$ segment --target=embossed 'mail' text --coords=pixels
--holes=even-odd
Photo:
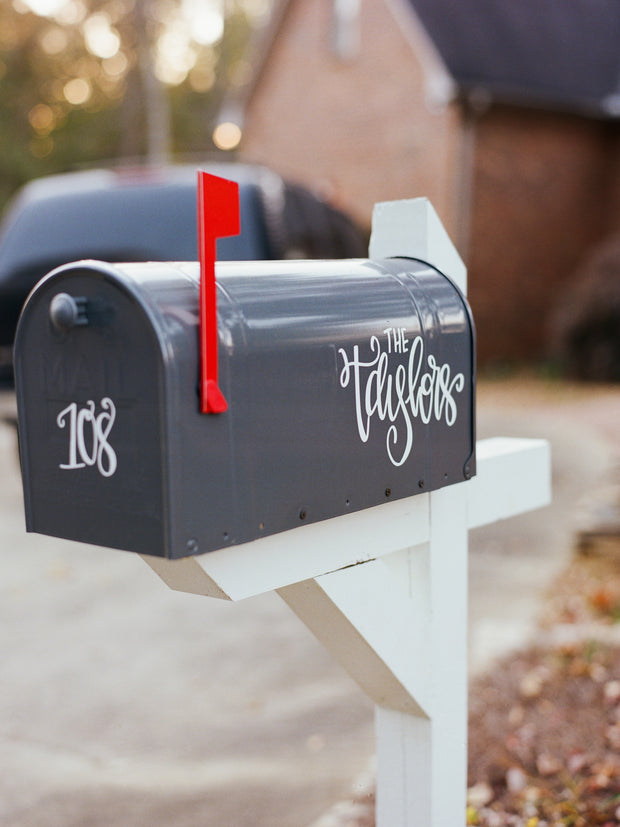
[[[63,430],[68,424],[69,445],[68,450],[68,462],[58,465],[62,470],[74,470],[94,465],[102,476],[109,477],[115,473],[117,466],[117,459],[115,451],[109,443],[108,439],[116,418],[116,407],[110,398],[104,397],[100,404],[102,410],[97,415],[95,402],[90,400],[80,410],[75,402],[71,403],[59,413],[56,419],[57,426]]]
[[[396,466],[402,465],[414,449],[414,420],[427,424],[434,419],[451,427],[457,419],[458,409],[455,395],[463,390],[465,381],[463,372],[452,375],[450,364],[438,364],[432,353],[425,357],[423,337],[417,336],[412,340],[406,339],[404,328],[389,328],[382,332],[388,337],[384,348],[378,336],[371,336],[369,343],[372,358],[365,360],[360,357],[359,345],[354,345],[351,358],[343,348],[338,349],[344,363],[340,375],[340,386],[345,389],[352,381],[354,389],[357,427],[360,438],[365,444],[369,439],[373,417],[391,423],[386,436],[386,448],[389,459]]]

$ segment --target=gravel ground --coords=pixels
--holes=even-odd
[[[596,824],[611,827],[620,823],[620,609],[620,566],[616,555],[601,557],[578,557],[554,584],[541,618],[540,635],[536,645],[502,659],[494,669],[474,681],[470,688],[469,760],[469,804],[467,824],[485,827],[589,827]]]
[[[476,678],[470,686],[469,749],[467,826],[489,827],[613,827],[620,824],[620,596],[620,541],[617,547],[618,555],[578,556],[552,586],[541,617],[538,643],[499,660],[494,668]],[[353,791],[351,799],[335,806],[311,827],[375,827],[373,778],[363,777]]]

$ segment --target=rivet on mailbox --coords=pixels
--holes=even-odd
[[[16,337],[15,366],[27,530],[171,559],[202,553],[316,522],[466,480],[475,473],[475,379],[474,328],[467,302],[450,278],[427,263],[410,259],[218,263],[211,298],[205,302],[210,251],[217,237],[235,232],[234,193],[225,182],[202,179],[200,197],[208,223],[198,263],[135,263],[115,265],[94,261],[75,262],[54,270],[34,289],[23,310]],[[201,338],[206,340],[206,359],[201,360]],[[202,409],[221,410],[217,416],[205,416]],[[224,202],[209,198],[215,188]]]

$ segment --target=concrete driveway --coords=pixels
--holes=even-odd
[[[25,534],[14,430],[4,424],[0,428],[0,671],[0,824],[23,827],[190,825],[297,827],[308,823],[349,790],[353,778],[364,769],[373,750],[372,705],[275,594],[235,604],[171,592],[138,556]]]
[[[353,780],[365,769],[374,752],[372,705],[275,594],[233,604],[169,591],[138,556],[25,534],[15,434],[10,425],[0,424],[0,813],[0,823],[17,827],[79,827],[113,825],[135,827],[306,827],[335,801],[348,797]],[[569,398],[551,388],[495,383],[480,388],[479,435],[531,435],[551,438],[554,451],[555,502],[551,508],[471,533],[471,665],[479,669],[495,654],[523,638],[540,603],[541,590],[570,554],[570,517],[581,494],[610,473],[614,459],[608,420],[620,422],[620,391],[601,392],[599,402],[606,410],[603,423],[592,422],[592,400],[586,395]],[[5,396],[0,404],[9,413],[15,401]]]

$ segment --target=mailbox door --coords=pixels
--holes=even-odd
[[[16,347],[16,366],[22,470],[24,481],[27,530],[118,548],[129,548],[150,553],[163,553],[165,532],[164,513],[163,419],[159,401],[163,381],[162,352],[153,327],[135,295],[119,288],[111,273],[90,267],[77,267],[39,288],[30,300],[20,322]],[[50,318],[50,305],[59,292],[85,299],[87,323],[64,329],[55,327]]]

